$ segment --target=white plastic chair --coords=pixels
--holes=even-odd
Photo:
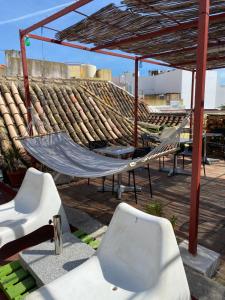
[[[92,300],[110,300],[114,299],[119,300],[125,299],[134,300],[190,300],[190,293],[179,250],[172,227],[169,221],[165,219],[152,216],[142,212],[126,204],[122,203],[117,207],[109,227],[101,244],[95,255],[78,267],[52,282],[27,296],[25,300],[39,300],[44,299],[53,300],[69,300],[73,299]]]
[[[52,219],[53,215],[60,214],[62,219],[62,228],[63,232],[70,231],[66,216],[62,205],[61,200],[52,177],[50,174],[41,172],[33,168],[29,168],[26,174],[22,184],[17,194],[13,200],[0,206],[0,248],[7,243],[22,237],[36,230],[45,225],[49,224],[49,220]]]

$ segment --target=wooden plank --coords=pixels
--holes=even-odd
[[[19,262],[20,261],[16,261],[9,263],[1,267],[0,268],[0,279],[5,276],[13,272],[14,271],[19,270],[17,269],[21,268],[21,266]]]
[[[20,281],[21,281],[27,277],[29,276],[29,275],[28,271],[27,271],[22,268],[20,268],[14,272],[0,279],[0,285],[2,289],[6,289],[13,285],[14,285]]]
[[[29,290],[35,287],[36,285],[36,283],[32,276],[31,278],[31,276],[28,277],[22,281],[13,286],[11,286],[5,290],[5,292],[8,298],[14,300],[16,296],[17,296],[21,295],[25,293]]]

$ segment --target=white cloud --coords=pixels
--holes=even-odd
[[[33,13],[28,14],[18,17],[6,20],[0,21],[0,25],[3,25],[15,22],[21,21],[26,19],[31,18],[35,16],[41,15],[45,13],[50,12],[54,10],[60,9],[60,8],[71,5],[71,4],[75,2],[74,1],[68,2],[67,3],[56,6],[43,10],[37,11]]]

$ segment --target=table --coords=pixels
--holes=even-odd
[[[116,146],[103,147],[103,148],[94,149],[94,151],[100,154],[107,155],[112,157],[116,157],[119,158],[119,157],[133,153],[135,149],[133,146],[118,146],[114,145]]]
[[[68,232],[68,233],[63,234],[62,238],[63,240],[63,251],[61,255],[55,255],[54,248],[55,247],[54,242],[46,241],[40,244],[34,246],[19,253],[19,257],[21,264],[24,268],[28,270],[35,279],[38,286],[39,287],[49,283],[54,280],[60,277],[81,264],[96,252],[90,247],[90,246],[82,242],[76,237],[72,234]]]
[[[207,157],[207,137],[220,137],[224,135],[220,133],[203,133],[203,162],[206,164],[211,164],[214,162],[218,161],[218,159],[215,159]],[[191,175],[193,174],[189,171],[185,170],[181,168],[178,168],[177,163],[177,156],[178,155],[174,154],[174,164],[173,168],[160,168],[160,171],[167,172],[168,172],[168,176],[173,176],[177,174],[186,175]],[[189,144],[189,145],[193,144],[193,139],[181,138],[180,137],[179,144]]]
[[[204,149],[203,153],[204,153],[203,155],[204,163],[209,165],[213,163],[214,162],[220,161],[218,160],[220,159],[212,158],[207,157],[207,137],[221,137],[225,136],[221,133],[204,133],[203,138],[204,136],[204,143],[203,145]]]
[[[93,150],[96,152],[100,154],[109,156],[117,158],[133,153],[135,149],[133,146],[110,146],[108,147],[100,148]],[[116,191],[117,193],[117,198],[120,199],[122,198],[122,193],[127,192],[134,192],[134,187],[132,186],[123,185],[122,182],[122,174],[118,174],[118,183],[115,185],[113,190],[113,186],[109,185],[105,186],[103,191],[103,187],[99,188],[98,190],[102,192],[112,192]],[[141,187],[140,186],[136,186],[136,191],[141,191]]]
[[[164,168],[166,167],[160,168],[160,171],[169,173],[168,174],[168,176],[173,176],[177,174],[184,175],[191,175],[191,172],[178,167],[177,158],[177,153],[175,153],[174,156],[174,164],[172,168]],[[189,144],[189,145],[193,143],[193,140],[188,138],[180,138],[179,140],[179,144]]]

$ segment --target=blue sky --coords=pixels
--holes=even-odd
[[[19,50],[19,28],[23,29],[63,8],[60,8],[27,18],[14,21],[11,19],[16,19],[26,15],[36,13],[40,11],[59,6],[66,3],[70,4],[73,1],[65,0],[25,0],[21,1],[11,0],[0,0],[1,13],[0,24],[0,33],[1,39],[0,50],[0,65],[5,62],[3,50],[8,49],[14,49]],[[95,64],[99,68],[112,68],[114,76],[118,75],[125,71],[133,71],[134,63],[128,60],[82,51],[39,41],[31,40],[31,45],[27,49],[27,56],[36,59],[41,59],[43,58],[47,60],[63,62],[86,63]],[[70,14],[51,23],[49,26],[58,29],[64,29],[82,19],[79,15],[71,12]],[[87,14],[91,14],[102,7],[112,2],[120,4],[119,0],[110,1],[108,0],[96,0],[91,3],[79,9],[81,11]],[[144,76],[149,69],[156,69],[156,66],[147,64],[142,64],[142,68],[140,68],[140,74]],[[53,37],[53,32],[43,28],[43,35],[46,36]],[[42,34],[41,29],[39,29],[35,32],[40,35]]]
[[[29,14],[36,14],[40,11],[50,9],[65,4],[71,5],[72,1],[66,0],[23,0],[18,1],[14,0],[0,0],[1,13],[0,24],[0,33],[1,39],[0,50],[0,64],[5,62],[4,55],[4,49],[20,49],[19,42],[19,28],[23,29],[48,16],[61,9],[63,7],[46,12],[39,15],[34,15],[31,17],[22,19],[22,17]],[[134,67],[134,62],[129,60],[112,57],[94,53],[91,53],[70,48],[34,40],[31,40],[31,45],[27,49],[27,56],[36,59],[44,59],[54,61],[65,62],[84,63],[95,64],[99,68],[111,68],[115,77],[125,71],[133,71]],[[63,29],[77,22],[83,18],[75,13],[71,13],[49,24],[49,26],[59,30]],[[120,0],[94,0],[93,2],[79,9],[81,11],[89,15],[106,5],[112,2],[116,4],[120,4]],[[157,69],[157,66],[143,63],[140,69],[140,75],[145,76],[147,75],[147,71]],[[46,29],[42,32],[39,28],[35,33],[50,37],[54,37],[54,33]],[[13,19],[19,19],[16,21]],[[161,69],[165,69],[162,66]]]

